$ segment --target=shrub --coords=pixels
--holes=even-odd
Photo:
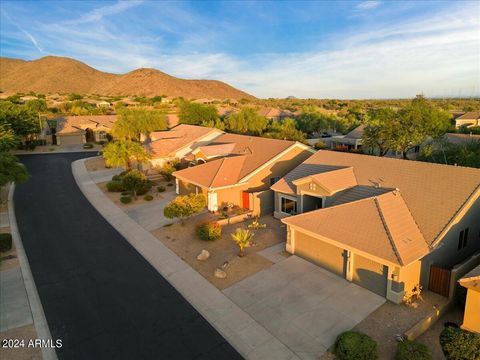
[[[144,195],[144,200],[147,201],[151,201],[153,200],[153,196],[151,195],[146,195],[145,197]]]
[[[167,189],[163,186],[158,186],[157,189],[158,192],[165,192],[166,190]]]
[[[221,225],[216,222],[207,222],[199,225],[198,224],[197,230],[197,234],[201,240],[208,241],[213,241],[218,239],[221,237],[221,233],[222,229]]]
[[[92,149],[94,147],[93,144],[89,143],[85,143],[84,145],[83,143],[83,148],[86,149]]]
[[[447,360],[475,360],[480,359],[480,335],[476,334],[457,328],[449,326],[442,330],[439,340],[444,354]]]
[[[233,239],[239,248],[239,257],[243,257],[244,255],[244,249],[248,246],[250,246],[254,233],[247,229],[237,228],[235,232],[231,234],[232,239]]]
[[[6,252],[12,249],[12,237],[10,233],[1,233],[0,236],[0,252]]]
[[[328,148],[324,141],[319,141],[315,143],[314,148],[317,150],[321,150],[326,149]]]
[[[122,196],[120,199],[120,200],[123,204],[127,204],[132,202],[132,198],[129,196]]]
[[[195,194],[191,194],[184,196],[178,196],[164,207],[164,216],[170,219],[176,218],[180,218],[182,222],[187,218],[203,210],[206,205],[206,201],[205,197],[201,194],[196,195]]]
[[[109,181],[106,185],[107,190],[110,192],[121,192],[125,191],[125,189],[121,181],[113,180],[111,181]]]
[[[359,332],[352,331],[348,331],[339,335],[336,340],[334,347],[334,354],[341,360],[373,360],[378,358],[377,345],[373,339],[367,335]]]
[[[173,183],[168,183],[167,186],[169,187],[173,186]]]
[[[395,360],[431,360],[432,358],[429,349],[423,344],[415,341],[405,340],[398,343],[396,352],[395,356]]]
[[[151,186],[150,182],[147,181],[145,174],[138,170],[131,170],[122,176],[121,182],[124,189],[132,192],[135,198],[138,195],[144,195],[150,190]]]

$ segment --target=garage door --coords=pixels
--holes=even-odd
[[[386,296],[387,281],[388,267],[356,254],[354,256],[352,281],[357,284],[381,296]]]
[[[59,135],[61,136],[57,136],[58,142],[61,145],[79,145],[84,143],[83,138],[84,140],[84,135],[77,135],[63,136]]]
[[[345,277],[345,251],[342,249],[319,240],[302,233],[296,231],[295,238],[295,254],[312,262],[340,276]]]

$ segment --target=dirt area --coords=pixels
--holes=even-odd
[[[1,251],[0,256],[2,259],[0,265],[0,271],[7,270],[15,267],[19,265],[19,264],[14,243],[12,242],[12,248],[10,251],[6,252],[2,252]],[[4,228],[0,228],[0,233],[10,233],[10,228],[8,227],[2,227]],[[12,256],[14,257],[12,258],[8,258]]]
[[[445,359],[439,341],[439,337],[441,332],[444,328],[444,322],[452,322],[461,325],[463,318],[463,310],[457,307],[456,307],[447,313],[439,319],[437,321],[431,328],[419,337],[416,340],[426,345],[430,350],[432,355],[432,359]]]
[[[158,180],[159,181],[155,181],[155,184],[148,193],[144,195],[138,196],[135,201],[132,196],[132,202],[127,204],[121,203],[120,199],[122,196],[120,192],[109,192],[106,187],[107,182],[98,183],[97,186],[105,193],[107,197],[119,207],[123,209],[134,207],[141,204],[150,203],[163,199],[162,194],[175,191],[175,186],[171,182],[162,181]],[[152,195],[154,199],[150,201],[143,200],[145,195]],[[156,189],[160,186],[165,186],[166,191],[161,193]],[[167,186],[170,182],[172,186]]]
[[[93,158],[88,159],[85,161],[85,165],[88,172],[91,172],[100,170],[104,170],[106,169],[105,162],[103,157],[95,157]]]
[[[155,236],[215,286],[220,289],[226,288],[243,279],[271,266],[272,262],[257,254],[257,252],[285,240],[285,227],[281,225],[279,221],[270,216],[261,217],[259,222],[267,224],[267,228],[256,230],[253,240],[254,245],[246,249],[244,258],[238,257],[238,247],[231,238],[231,234],[239,227],[245,227],[253,221],[251,220],[222,227],[222,237],[215,241],[201,241],[195,232],[196,225],[204,220],[205,216],[200,216],[187,221],[183,226],[179,223],[152,231]],[[214,270],[227,262],[229,263],[226,269],[227,276],[224,280],[214,277]],[[199,261],[195,258],[204,249],[210,252],[210,258],[205,261]]]
[[[24,340],[24,347],[18,348],[6,348],[0,347],[0,359],[31,360],[41,360],[42,356],[41,349],[39,348],[28,347],[28,340],[34,340],[37,338],[37,334],[33,325],[34,324],[8,330],[0,333],[0,341],[3,339],[11,339]]]

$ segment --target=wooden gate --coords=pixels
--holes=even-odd
[[[449,270],[433,266],[431,266],[430,271],[429,285],[428,289],[431,291],[446,297],[449,297],[450,287],[451,271]]]

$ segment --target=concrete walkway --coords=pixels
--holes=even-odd
[[[210,283],[151,234],[138,224],[107,198],[103,192],[95,185],[85,167],[84,163],[85,159],[72,162],[72,172],[79,187],[89,201],[104,217],[164,278],[168,280],[199,313],[244,357],[248,359],[300,359],[288,347]]]
[[[113,169],[107,169],[94,171],[90,173],[90,175],[92,179],[95,183],[99,183],[103,182],[110,181],[114,175],[120,174],[123,170],[124,169],[119,168],[115,168]]]
[[[33,320],[23,279],[20,267],[15,267],[8,270],[0,271],[0,331],[5,331],[27,325],[32,324]]]

